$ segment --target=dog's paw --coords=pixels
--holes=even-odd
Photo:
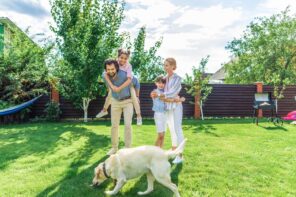
[[[145,195],[145,192],[142,192],[140,191],[136,193],[139,195]]]
[[[140,195],[146,195],[152,192],[152,190],[150,191],[149,190],[142,192],[140,191],[136,194]]]
[[[115,192],[111,191],[105,191],[105,194],[108,195],[115,195]]]

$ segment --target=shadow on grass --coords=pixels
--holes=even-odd
[[[259,124],[258,127],[260,127],[266,130],[271,131],[286,131],[287,133],[288,129],[287,129],[282,126],[263,126]]]
[[[87,129],[81,126],[85,124],[78,123],[68,124],[60,123],[50,124],[29,124],[13,126],[8,127],[0,133],[0,141],[7,142],[2,146],[0,147],[1,157],[0,170],[5,168],[19,158],[31,155],[37,155],[42,158],[46,159],[47,156],[56,152],[61,145],[62,148],[69,146],[74,142],[82,138],[86,139],[86,141],[83,145],[83,147],[78,149],[72,154],[68,156],[72,161],[67,171],[63,173],[63,177],[59,180],[46,188],[36,196],[46,196],[104,196],[104,191],[110,186],[111,180],[107,181],[98,188],[94,188],[90,186],[93,176],[94,169],[98,164],[106,159],[106,157],[104,157],[94,164],[88,166],[89,159],[96,153],[98,149],[107,147],[110,143],[109,137],[91,132]],[[139,190],[144,191],[147,186],[146,176],[143,176],[130,191],[123,193],[125,194],[120,193],[116,196],[136,196]],[[146,196],[161,196],[172,197],[173,195],[171,191],[159,184],[155,183],[155,191],[151,194]],[[172,173],[172,181],[178,184],[178,175],[182,169],[182,166],[176,166]],[[99,125],[102,123],[87,123],[87,125]],[[66,134],[68,138],[64,138],[64,134]],[[121,141],[121,146],[123,146]]]
[[[89,196],[103,196],[104,192],[111,181],[110,179],[99,186],[101,187],[92,187],[91,185],[94,174],[94,169],[99,163],[104,161],[108,157],[104,157],[97,162],[81,172],[78,172],[79,167],[83,165],[88,157],[84,158],[82,157],[80,158],[77,156],[76,160],[72,162],[71,166],[65,174],[64,178],[52,185],[48,187],[37,195],[37,197],[52,196]]]
[[[88,196],[97,196],[104,191],[107,186],[109,181],[101,185],[99,189],[91,186],[90,187],[94,173],[94,169],[100,162],[104,161],[107,157],[103,157],[95,163],[83,170],[80,169],[88,164],[89,159],[95,154],[96,154],[98,149],[101,149],[110,145],[110,141],[109,137],[102,135],[98,135],[92,132],[86,131],[81,133],[81,137],[86,137],[87,141],[83,146],[83,148],[78,149],[73,156],[72,162],[69,167],[67,171],[62,174],[64,174],[63,178],[59,181],[48,187],[38,194],[37,196],[83,196],[87,195]]]
[[[59,145],[62,147],[66,147],[72,144],[72,142],[77,140],[82,137],[86,137],[88,140],[89,148],[86,150],[79,150],[82,151],[89,151],[93,148],[101,148],[107,146],[110,140],[108,136],[102,135],[98,135],[92,132],[89,132],[86,128],[82,127],[77,127],[76,125],[62,124],[36,124],[31,125],[27,125],[27,127],[22,127],[25,128],[20,130],[18,129],[14,130],[12,127],[4,132],[0,132],[0,141],[5,144],[0,147],[1,156],[0,159],[0,169],[3,169],[16,160],[21,157],[25,157],[29,155],[37,155],[42,158],[54,153],[57,149]],[[71,134],[66,138],[62,136],[62,135],[67,133]]]
[[[191,125],[187,125],[183,126],[183,129],[186,130],[193,130],[193,133],[204,133],[208,135],[210,135],[214,137],[220,137],[219,135],[212,131],[218,130],[213,126],[214,125],[208,124],[198,123],[200,124]]]

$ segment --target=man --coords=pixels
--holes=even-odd
[[[111,122],[112,126],[111,133],[111,140],[112,146],[111,150],[106,155],[111,155],[116,153],[118,149],[119,141],[119,127],[122,111],[124,116],[124,125],[125,123],[124,132],[124,140],[126,148],[131,147],[132,135],[132,126],[131,128],[133,113],[133,107],[130,90],[130,85],[118,91],[114,91],[112,88],[111,111]],[[106,60],[104,64],[105,68],[105,72],[106,72],[110,80],[114,86],[119,87],[126,82],[127,78],[127,73],[119,69],[119,65],[116,60],[110,59],[111,60]],[[140,84],[133,80],[132,83],[137,91],[135,92],[139,92]],[[105,79],[105,81],[108,87],[108,84]],[[104,79],[104,73],[103,76]]]

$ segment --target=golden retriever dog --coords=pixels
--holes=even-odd
[[[142,146],[134,148],[127,148],[119,150],[116,154],[111,155],[108,159],[101,163],[95,168],[94,173],[94,177],[92,182],[92,186],[97,186],[99,185],[109,178],[116,180],[116,184],[113,190],[104,192],[108,195],[113,195],[117,194],[127,181],[131,179],[136,178],[146,173],[147,178],[148,186],[146,191],[142,192],[138,192],[139,195],[145,195],[153,191],[153,186],[155,180],[164,186],[168,188],[174,193],[176,197],[180,197],[177,186],[171,182],[170,172],[171,170],[171,166],[168,160],[176,157],[177,155],[182,153],[185,145],[186,140],[185,140],[174,150],[165,151],[158,147],[154,146]]]

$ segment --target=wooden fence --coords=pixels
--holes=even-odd
[[[252,107],[254,99],[254,95],[257,90],[257,85],[238,85],[216,84],[212,86],[213,90],[204,105],[204,113],[206,117],[251,117],[253,113],[253,109]],[[291,111],[296,110],[296,102],[295,98],[296,94],[296,85],[292,86],[288,86],[284,93],[284,98],[278,102],[278,110],[280,116],[284,116]],[[150,97],[150,92],[155,88],[154,84],[145,83],[141,85],[141,95],[140,93],[141,108],[143,117],[153,117],[152,106],[152,101]],[[62,97],[60,97],[60,102],[62,113],[62,118],[83,118],[83,112],[81,109],[77,109],[68,101]],[[49,96],[44,96],[34,104],[30,115],[31,119],[32,117],[44,115],[45,104],[50,100]],[[184,108],[184,117],[193,117],[194,113],[194,105],[190,102],[194,102],[194,98],[186,93],[183,87],[180,95],[186,97],[186,101],[183,106]],[[104,103],[104,98],[99,96],[96,100],[91,101],[88,114],[90,118],[94,118],[97,113],[101,110]],[[273,88],[269,86],[263,86],[263,92],[272,92]],[[269,112],[263,112],[263,116],[268,116]]]

